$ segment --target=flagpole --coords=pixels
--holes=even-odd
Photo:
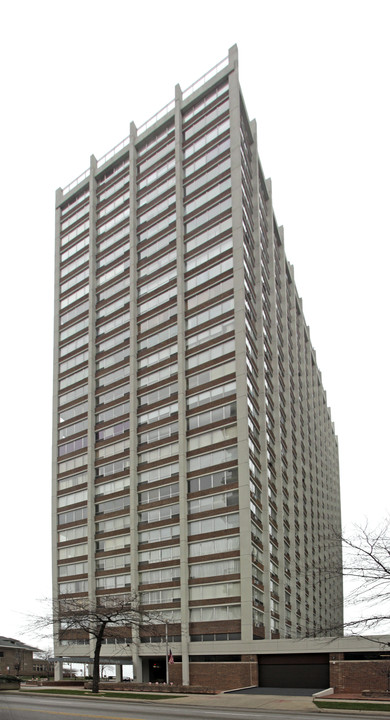
[[[169,623],[165,622],[165,628],[166,648],[166,684],[169,685],[169,663],[168,644],[168,624]]]

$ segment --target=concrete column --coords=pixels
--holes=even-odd
[[[95,557],[95,504],[94,500],[95,488],[95,400],[96,340],[96,206],[97,202],[96,183],[97,162],[93,154],[90,159],[89,201],[89,325],[88,360],[88,466],[87,473],[88,541],[88,598],[92,608],[96,602]],[[95,641],[90,635],[90,657],[93,657]]]
[[[240,539],[241,608],[241,639],[249,642],[252,638],[252,610],[251,529],[248,519],[250,515],[248,428],[246,348],[245,303],[243,234],[242,223],[241,155],[240,125],[241,121],[241,103],[239,83],[237,49],[233,47],[229,53],[234,69],[229,76],[230,133],[231,149],[232,209],[234,286],[236,377],[238,469],[239,493]]]
[[[186,421],[186,390],[185,367],[185,302],[184,297],[185,289],[184,274],[185,270],[184,255],[184,224],[183,219],[184,211],[182,158],[182,92],[180,86],[176,84],[175,91],[175,150],[176,172],[176,221],[177,283],[178,352],[178,413],[179,435],[179,494],[180,516],[180,535],[181,545],[180,549],[181,601],[181,632],[182,654],[182,679],[183,685],[189,685],[189,610],[188,603],[189,599],[188,582],[188,536],[187,513],[187,458]]]
[[[257,337],[256,347],[258,352],[257,364],[258,372],[257,382],[258,386],[258,397],[259,415],[260,461],[262,470],[260,475],[261,481],[261,500],[262,508],[267,508],[268,499],[267,492],[267,476],[265,470],[267,466],[267,457],[266,448],[267,444],[266,433],[266,403],[264,374],[263,370],[264,364],[263,321],[262,308],[263,304],[262,295],[261,264],[261,234],[260,219],[258,210],[260,191],[260,175],[262,178],[262,171],[257,151],[257,128],[256,121],[252,120],[250,125],[253,141],[252,177],[253,189],[253,206],[256,210],[253,215],[254,225],[254,243],[256,290],[255,310],[257,317],[256,327]]]
[[[137,473],[137,233],[136,172],[136,163],[137,153],[135,145],[137,134],[136,125],[132,122],[130,126],[129,170],[130,206],[129,234],[130,238],[130,366],[130,405],[129,414],[130,436],[130,555],[131,577],[131,593],[134,604],[139,606],[138,587],[138,516],[137,509],[138,503],[137,484],[138,480]],[[139,638],[139,629],[137,625],[132,626],[132,657],[134,668],[138,668]],[[142,675],[137,678],[141,681]]]
[[[121,682],[123,678],[122,676],[122,672],[123,666],[120,664],[116,664],[115,667],[115,678],[117,682]]]
[[[55,681],[59,681],[63,679],[63,661],[58,661],[58,660],[54,662],[54,679]]]
[[[53,392],[52,425],[52,527],[54,531],[52,533],[52,573],[53,601],[54,613],[58,615],[58,558],[57,545],[58,541],[57,520],[58,464],[58,386],[59,364],[59,346],[60,328],[59,324],[60,310],[60,243],[61,211],[60,204],[63,198],[63,193],[60,187],[56,193],[55,241],[55,277],[54,300],[55,304],[54,309],[54,340],[53,363]],[[54,644],[54,653],[60,652],[60,648],[58,644],[59,624],[55,623],[53,626]]]

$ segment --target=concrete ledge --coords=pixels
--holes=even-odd
[[[324,690],[323,690],[313,694],[312,697],[315,698],[319,698],[329,696],[334,694],[334,688],[329,688]]]
[[[221,692],[213,688],[209,687],[174,685],[168,685],[161,683],[149,683],[119,682],[108,682],[110,683],[99,682],[99,689],[104,690],[134,692],[159,693],[176,694],[174,693],[213,695],[219,694]],[[92,681],[84,682],[85,689],[92,689]]]

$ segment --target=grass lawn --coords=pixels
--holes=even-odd
[[[347,701],[349,702],[338,700],[331,701],[313,700],[314,704],[319,708],[330,709],[359,710],[360,711],[377,711],[390,712],[390,704],[387,702],[370,702],[360,701],[356,702],[352,701]]]
[[[116,691],[110,692],[101,691],[97,694],[93,694],[91,691],[85,690],[78,690],[54,688],[47,689],[39,688],[21,688],[20,692],[30,692],[46,694],[67,695],[71,695],[84,696],[97,698],[98,697],[107,697],[111,698],[114,697],[140,700],[151,700],[172,699],[180,697],[180,695],[174,695],[170,693],[158,694],[160,693],[114,692]]]

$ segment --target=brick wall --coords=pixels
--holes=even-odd
[[[337,693],[360,693],[365,690],[373,690],[381,692],[387,692],[390,681],[390,662],[387,660],[366,660],[358,661],[330,659],[330,686],[334,688]]]
[[[195,662],[190,663],[190,684],[207,687],[211,685],[218,690],[225,690],[251,686],[258,684],[258,669],[257,658],[254,656],[242,656],[242,662],[213,663],[211,662],[195,663]]]
[[[15,648],[3,647],[0,650],[0,674],[23,675],[31,675],[33,672],[33,668],[32,651]]]

